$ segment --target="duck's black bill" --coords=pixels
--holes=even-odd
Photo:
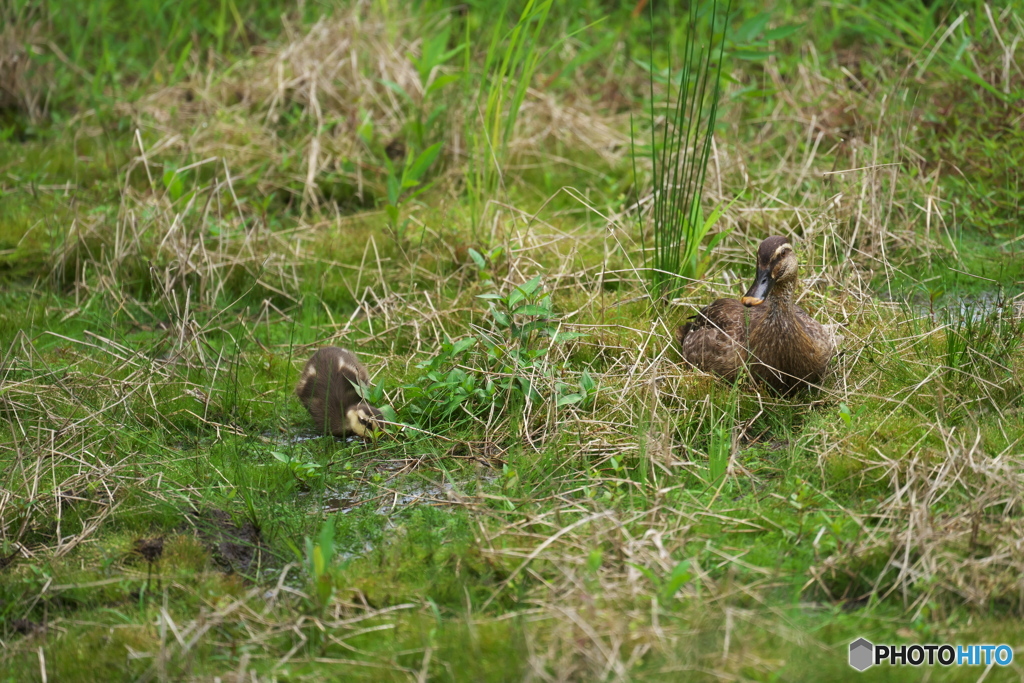
[[[758,269],[754,283],[748,290],[746,294],[741,298],[741,303],[748,307],[762,304],[776,282],[768,269]]]

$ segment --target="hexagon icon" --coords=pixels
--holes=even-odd
[[[873,665],[873,644],[863,638],[859,638],[849,644],[849,665],[859,671],[863,671]]]

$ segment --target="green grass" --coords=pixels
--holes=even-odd
[[[654,169],[630,158],[630,117],[642,122],[651,65],[661,71],[686,27],[660,3],[525,5],[419,3],[414,7],[227,0],[222,3],[107,3],[13,2],[0,15],[0,175],[0,680],[279,680],[894,680],[919,680],[923,671],[883,667],[857,675],[845,663],[849,641],[1019,644],[1024,420],[1024,281],[1019,224],[1021,10],[972,3],[818,4],[796,1],[736,10],[724,47],[722,100],[703,191],[703,212],[726,205],[706,277],[671,300],[650,299],[636,199],[649,203]],[[823,390],[786,400],[702,375],[680,363],[670,329],[716,296],[737,296],[753,273],[753,249],[769,233],[792,237],[802,266],[804,308],[844,336]],[[409,427],[367,444],[318,437],[292,391],[305,358],[324,343],[357,350],[382,398]],[[929,680],[979,680],[982,668],[932,668]],[[161,537],[164,551],[151,566],[135,547]],[[1019,680],[1017,666],[989,671],[985,680]],[[25,71],[3,71],[16,53]]]

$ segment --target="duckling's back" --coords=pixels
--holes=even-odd
[[[345,415],[347,410],[362,400],[355,387],[369,385],[369,375],[354,353],[338,347],[325,347],[320,349],[307,361],[295,390],[297,396],[307,409],[320,433],[327,431],[336,436],[344,436],[350,433]]]

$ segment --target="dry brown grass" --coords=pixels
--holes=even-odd
[[[878,452],[865,458],[866,472],[890,482],[891,494],[871,513],[858,518],[863,536],[811,569],[811,581],[831,599],[870,601],[900,600],[915,619],[926,611],[939,618],[961,604],[983,612],[995,607],[1024,615],[1024,549],[1021,545],[1022,462],[1016,442],[999,454],[987,453],[981,448],[982,434],[936,425],[945,445],[944,451],[920,450],[895,459]]]
[[[7,109],[21,110],[33,121],[39,120],[45,109],[45,93],[42,87],[39,69],[31,69],[31,52],[43,41],[38,8],[28,3],[18,9],[6,2],[0,8],[0,82],[0,111]]]

